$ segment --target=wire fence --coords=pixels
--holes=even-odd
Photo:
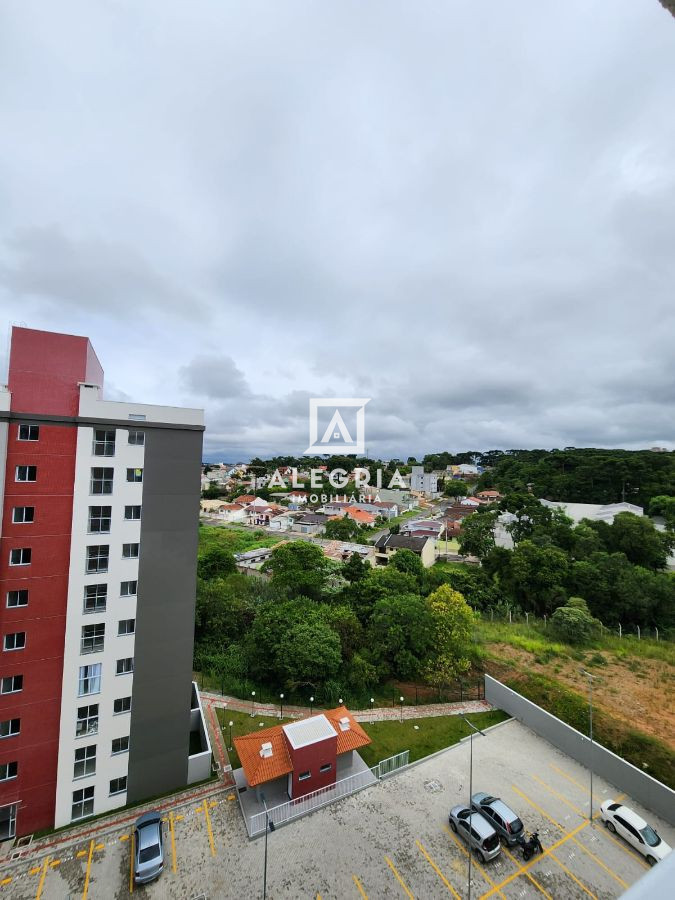
[[[619,622],[608,624],[599,620],[600,637],[614,636],[628,639],[662,641],[670,642],[675,641],[675,628],[669,627],[662,627],[652,624],[639,625]],[[553,627],[550,616],[544,615],[540,618],[532,613],[523,612],[519,609],[511,609],[503,607],[495,608],[491,607],[481,611],[481,618],[485,621],[516,625],[523,625],[545,631],[550,631],[553,639]]]

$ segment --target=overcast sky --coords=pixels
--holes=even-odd
[[[585,446],[675,446],[675,22],[656,0],[540,0],[474,3],[431,0],[265,0],[143,0],[22,0],[0,8],[0,309],[4,332],[14,323],[90,336],[106,373],[107,397],[206,408],[206,456],[231,460],[302,451],[308,446],[308,397],[367,396],[366,441],[372,456],[406,455],[449,449]]]

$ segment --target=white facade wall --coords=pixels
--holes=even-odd
[[[71,822],[72,793],[84,787],[94,786],[94,815],[126,805],[126,793],[109,794],[110,779],[126,776],[128,766],[128,753],[111,755],[112,739],[130,735],[130,713],[113,715],[114,699],[132,696],[133,674],[116,675],[116,660],[134,656],[134,635],[118,636],[118,621],[136,617],[137,596],[120,597],[120,582],[138,580],[139,559],[122,559],[122,544],[140,542],[140,522],[124,520],[125,505],[142,505],[143,484],[126,482],[127,468],[143,468],[144,446],[128,445],[128,429],[116,428],[115,456],[93,456],[94,427],[78,427],[63,677],[55,823],[57,828]],[[80,665],[102,664],[100,693],[78,697],[78,683]],[[105,613],[84,613],[84,585],[101,583],[108,585],[107,603]],[[105,642],[103,652],[81,653],[81,631],[83,625],[105,623]],[[73,779],[75,749],[96,744],[96,771],[94,775]],[[95,703],[99,706],[98,734],[76,737],[77,709]],[[110,548],[108,573],[85,574],[87,546],[105,544]],[[113,494],[90,495],[90,477],[92,467],[114,468]],[[90,506],[111,506],[110,534],[88,534],[88,514]],[[85,414],[101,416],[111,413],[106,407],[129,407],[133,413],[138,405],[98,403],[95,411],[88,408]],[[142,429],[143,422],[130,421],[129,430]],[[116,410],[114,418],[123,418],[122,410]],[[153,406],[153,418],[162,420]]]

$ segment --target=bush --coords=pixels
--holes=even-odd
[[[571,644],[585,644],[590,642],[597,634],[600,622],[591,615],[585,601],[581,598],[572,597],[565,605],[557,608],[551,618],[553,629],[560,638]]]

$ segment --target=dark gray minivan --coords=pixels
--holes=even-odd
[[[472,796],[472,808],[487,818],[487,819],[507,845],[515,845],[521,842],[524,836],[523,823],[514,811],[509,808],[501,799],[479,791]]]

